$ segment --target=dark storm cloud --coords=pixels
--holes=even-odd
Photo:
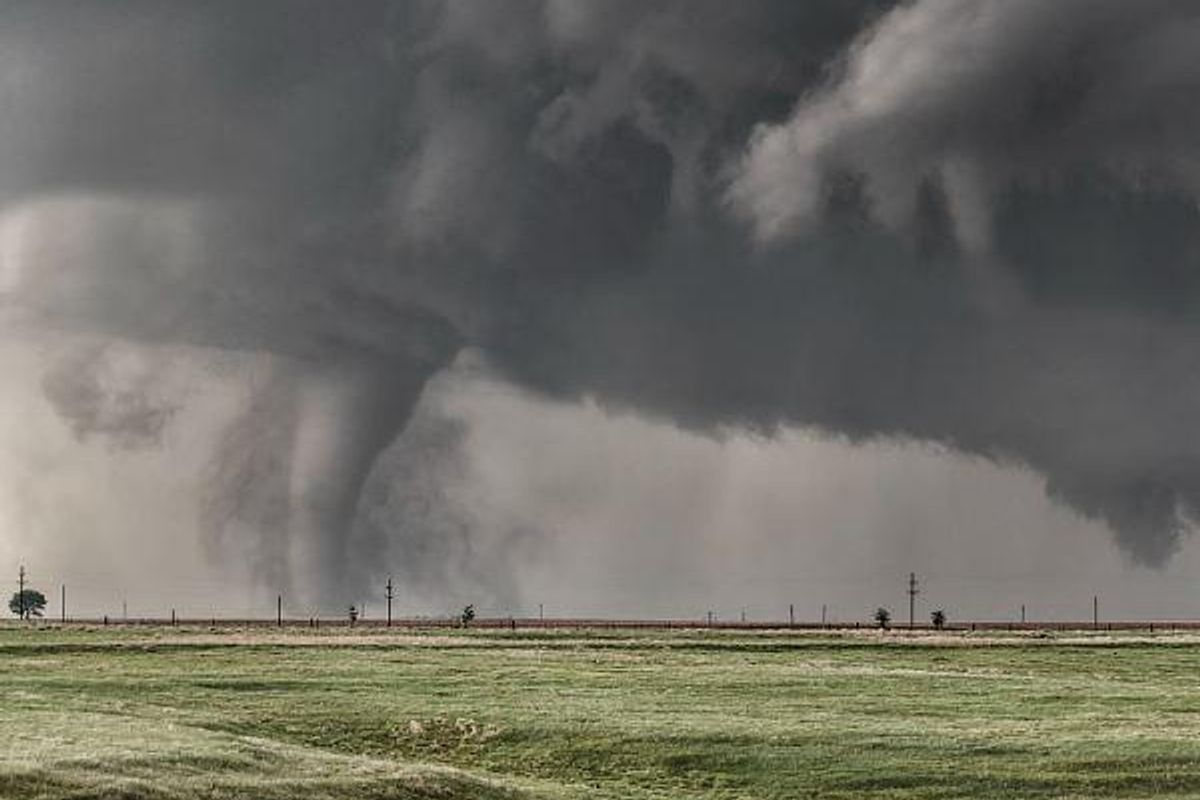
[[[1050,494],[1109,524],[1134,558],[1153,563],[1166,558],[1197,515],[1197,453],[1191,411],[1195,394],[1197,267],[1197,118],[1186,99],[1200,90],[1200,72],[1188,55],[1200,35],[1200,14],[1180,3],[998,2],[947,4],[911,3],[882,18],[851,46],[835,79],[800,103],[786,123],[759,127],[739,167],[728,197],[762,242],[809,236],[822,227],[822,187],[835,170],[859,175],[862,204],[884,232],[901,239],[920,227],[920,190],[933,185],[941,193],[944,227],[953,233],[955,273],[967,279],[964,298],[932,315],[955,314],[959,323],[936,341],[923,341],[917,325],[906,334],[917,355],[907,381],[921,403],[899,403],[896,410],[921,419],[914,432],[968,449],[1023,460],[1047,475]],[[947,356],[950,375],[921,373]]]
[[[218,457],[234,480],[213,518],[288,533],[297,571],[321,566],[332,598],[355,565],[348,546],[355,508],[374,462],[403,429],[426,380],[469,345],[510,379],[557,398],[588,396],[705,431],[812,426],[855,440],[889,437],[929,440],[1040,470],[1052,495],[1109,524],[1135,559],[1162,562],[1200,506],[1200,446],[1191,430],[1196,386],[1196,169],[1197,13],[1172,2],[813,2],[552,2],[422,3],[9,4],[0,27],[0,195],[5,201],[0,281],[8,314],[26,325],[51,325],[121,338],[273,353],[290,377],[269,383]],[[286,408],[288,434],[257,436],[259,416]],[[445,521],[402,533],[406,540],[453,526]]]

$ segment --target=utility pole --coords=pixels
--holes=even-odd
[[[277,627],[282,627],[282,596],[280,593],[277,597]]]
[[[713,624],[713,613],[711,610],[707,612],[707,623],[710,628]]]
[[[909,627],[911,630],[914,626],[915,616],[915,598],[920,592],[915,573],[910,573],[907,592],[909,596]]]
[[[24,565],[19,565],[19,581],[18,604],[18,610],[19,618],[24,620],[26,615],[25,604],[25,583],[26,573]]]
[[[1093,600],[1093,625],[1094,629],[1098,629],[1098,596],[1094,595]]]
[[[827,608],[827,604],[822,604],[821,621],[823,628],[826,624]]]
[[[1026,623],[1026,608],[1025,604],[1021,604],[1021,623],[1024,624]]]
[[[394,597],[394,588],[392,579],[390,576],[386,585],[386,591],[385,596],[387,604],[387,620],[386,624],[389,629],[392,625],[392,604]]]
[[[794,604],[789,604],[789,626],[795,626]]]
[[[544,604],[539,602],[538,606],[539,610],[539,621],[544,623]]]
[[[64,583],[61,587],[60,610],[61,622],[65,624],[67,619],[66,610],[66,587]]]

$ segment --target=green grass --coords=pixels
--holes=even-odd
[[[0,627],[0,798],[381,798],[697,798],[1200,797],[1200,643],[1181,636],[1096,638],[828,636],[718,632],[628,633],[536,632],[400,633],[264,633],[175,629],[34,629]]]

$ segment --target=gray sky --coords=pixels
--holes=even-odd
[[[1023,600],[1043,616],[1085,616],[1094,591],[1115,615],[1196,615],[1187,586],[1200,498],[1198,257],[1200,14],[1183,3],[1015,0],[883,2],[443,2],[100,4],[50,1],[8,3],[0,13],[0,318],[3,331],[1,555],[50,581],[68,580],[97,610],[120,601],[250,610],[282,591],[296,610],[343,608],[394,572],[412,609],[529,609],[539,601],[569,613],[781,615],[788,602],[850,618],[898,601],[909,569],[928,578],[927,601],[973,617],[1010,616]]]

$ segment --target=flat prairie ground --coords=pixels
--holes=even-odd
[[[1200,638],[1185,636],[811,634],[724,632],[467,631],[462,633],[253,631],[230,628],[34,628],[0,626],[0,797],[49,799],[322,798],[857,798],[1200,797]]]

